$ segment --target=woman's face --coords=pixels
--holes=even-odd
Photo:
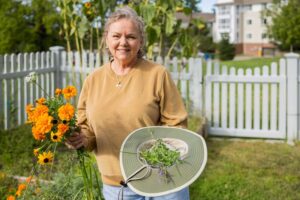
[[[137,54],[141,46],[141,39],[137,26],[132,20],[128,19],[120,19],[110,25],[108,31],[106,39],[106,43],[108,47],[110,52],[115,60],[121,63],[125,64],[129,64],[134,61],[137,57]]]

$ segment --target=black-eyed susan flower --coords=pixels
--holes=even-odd
[[[85,5],[84,6],[88,9],[90,8],[92,4],[90,3],[92,2],[87,2],[83,4]]]
[[[38,162],[42,165],[48,164],[52,162],[53,158],[53,153],[50,151],[46,152],[42,152],[44,153],[38,155]]]
[[[54,142],[61,142],[62,136],[63,135],[59,132],[53,133],[55,132],[51,132],[51,140]]]
[[[33,150],[33,154],[36,156],[40,155],[39,154],[39,150],[41,149],[37,148]]]

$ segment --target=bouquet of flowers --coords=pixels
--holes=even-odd
[[[63,144],[68,137],[75,131],[79,131],[79,127],[76,125],[77,121],[75,111],[75,107],[71,104],[71,100],[78,94],[74,86],[68,86],[62,89],[59,88],[55,90],[55,97],[50,97],[38,83],[37,80],[37,74],[33,72],[26,77],[26,82],[28,82],[36,85],[46,94],[47,98],[44,97],[37,99],[35,105],[30,104],[26,106],[26,111],[28,118],[27,123],[31,124],[33,137],[40,145],[32,151],[37,158],[37,162],[41,167],[45,165],[51,165],[53,162],[58,144]],[[95,196],[92,191],[94,178],[97,177],[97,183],[100,193],[100,185],[98,179],[98,172],[95,168],[90,154],[83,149],[79,149],[77,152],[80,168],[84,183],[84,197],[89,200],[95,199]],[[28,183],[21,185],[21,189],[18,189],[16,196],[21,196],[22,191],[26,189],[26,186],[30,183],[31,179],[26,181]],[[13,194],[8,198],[14,199]]]

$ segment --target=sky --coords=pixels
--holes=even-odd
[[[216,3],[216,0],[201,0],[201,2],[199,6],[203,13],[204,12],[212,12],[213,5]]]

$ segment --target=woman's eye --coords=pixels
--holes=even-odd
[[[113,38],[119,38],[119,36],[117,35],[113,35]]]

